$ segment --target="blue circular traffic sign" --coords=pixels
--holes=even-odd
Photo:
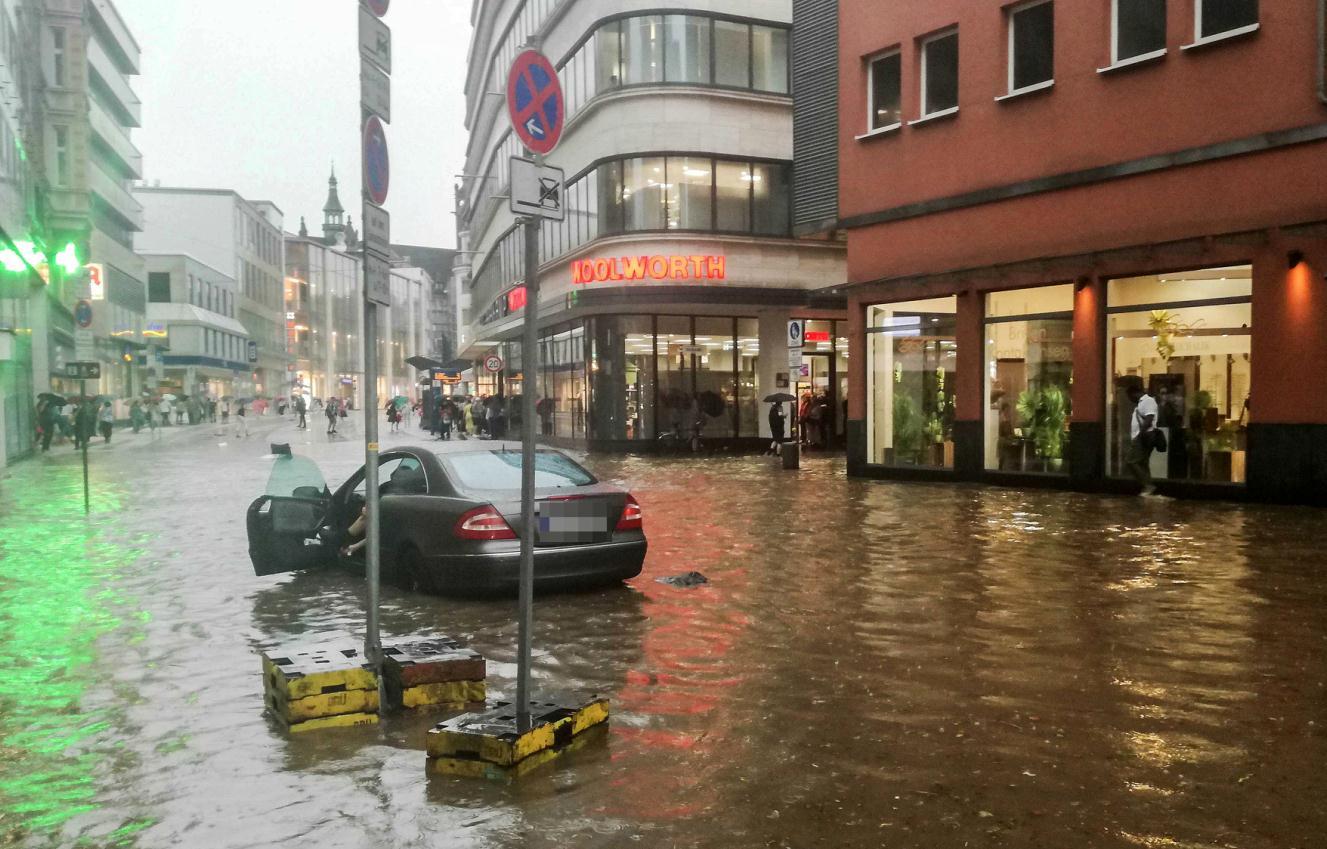
[[[79,300],[76,305],[74,311],[74,317],[76,322],[80,328],[89,328],[93,320],[93,314],[91,304],[86,300]]]
[[[560,139],[564,121],[564,97],[556,70],[545,56],[534,50],[526,50],[519,54],[513,62],[508,79],[507,99],[510,118],[515,132],[527,149],[536,154],[546,154],[552,151]]]
[[[363,168],[364,188],[370,200],[377,206],[384,205],[388,195],[390,176],[388,148],[383,125],[378,116],[370,116],[365,124],[363,140]]]

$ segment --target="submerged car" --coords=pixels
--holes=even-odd
[[[521,522],[520,497],[522,458],[519,444],[474,441],[453,444],[437,451],[424,448],[394,449],[379,455],[380,559],[383,579],[408,589],[445,594],[509,594],[518,591]],[[536,531],[534,577],[536,590],[575,588],[617,583],[640,574],[647,549],[640,505],[630,493],[600,481],[559,450],[540,449],[535,460]],[[352,530],[365,505],[365,470],[363,466],[332,494],[316,464],[304,457],[282,456],[275,461],[267,492],[250,505],[247,515],[249,550],[255,574],[264,575],[363,563],[362,553],[348,553],[357,538]]]

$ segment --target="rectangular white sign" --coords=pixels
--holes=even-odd
[[[359,38],[361,55],[390,75],[391,72],[391,56],[392,52],[390,28],[368,10],[361,6],[359,10]]]
[[[363,210],[363,240],[367,249],[383,258],[387,258],[391,256],[390,243],[390,214],[384,209],[366,201]]]
[[[801,348],[790,348],[788,351],[788,360],[789,368],[795,372],[801,368],[803,356]]]
[[[794,348],[799,350],[803,347],[805,339],[805,320],[788,320],[787,340],[789,349]]]
[[[390,91],[390,78],[367,59],[361,58],[361,102],[364,110],[374,113],[384,122],[390,123],[391,96]]]
[[[92,329],[75,327],[74,331],[75,351],[75,361],[91,361],[96,360],[94,335]]]
[[[558,221],[565,220],[564,190],[565,176],[563,169],[537,165],[533,161],[513,156],[510,161],[511,182],[510,209],[514,214],[535,216]]]
[[[378,256],[371,252],[365,252],[365,258],[365,299],[381,306],[391,306],[390,276],[390,265],[386,259]]]

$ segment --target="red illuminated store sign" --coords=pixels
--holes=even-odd
[[[803,338],[805,342],[829,342],[831,338],[830,331],[806,331]]]
[[[507,309],[509,313],[523,309],[526,305],[527,301],[526,288],[523,286],[510,290],[507,295]]]
[[[726,276],[726,258],[722,256],[696,255],[644,255],[636,256],[575,260],[571,262],[572,284],[581,284],[624,281],[645,281],[724,280]]]

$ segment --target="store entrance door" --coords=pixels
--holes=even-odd
[[[845,387],[841,387],[835,356],[830,352],[814,352],[808,351],[803,353],[801,371],[793,377],[794,393],[798,400],[795,405],[794,415],[799,417],[798,430],[801,445],[827,449],[840,447],[839,426],[837,422],[840,400]],[[804,406],[809,414],[805,422],[800,419]]]

